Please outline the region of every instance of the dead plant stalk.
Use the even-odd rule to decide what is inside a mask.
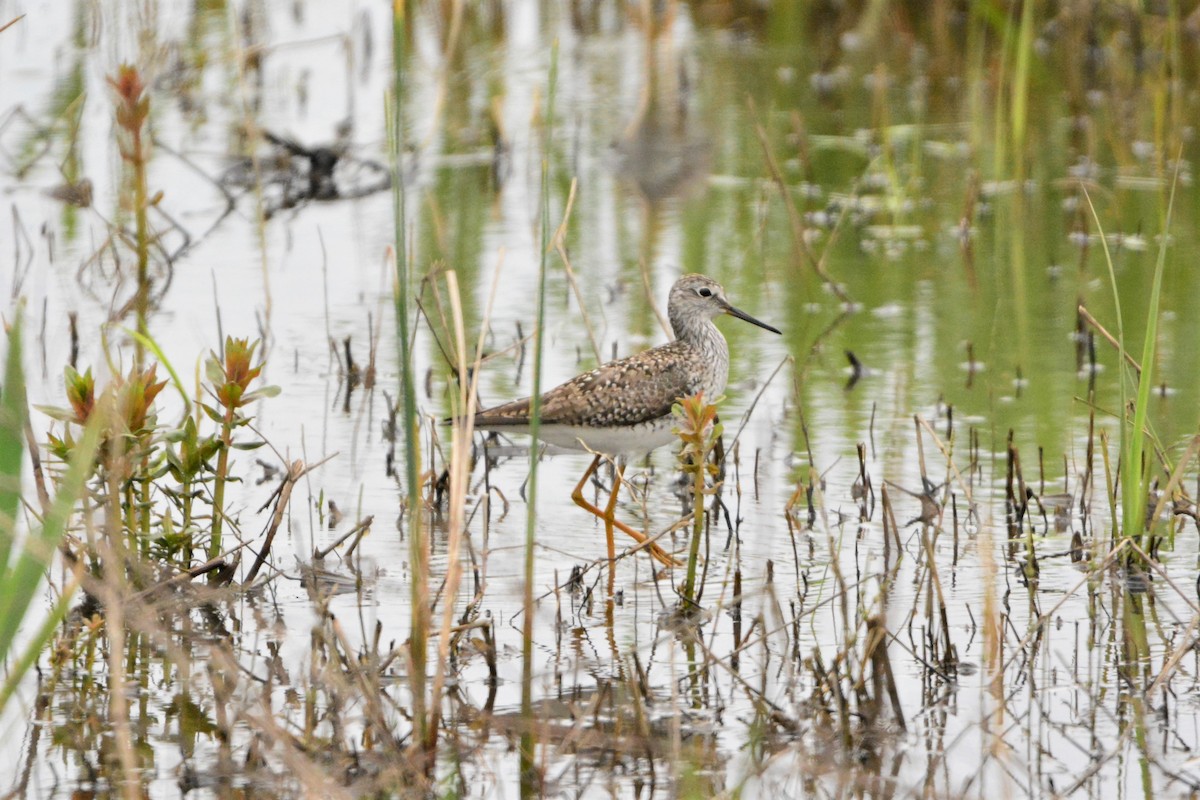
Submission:
[[[471,444],[474,426],[479,369],[504,255],[502,250],[491,284],[487,308],[480,329],[470,381],[466,380],[460,366],[459,372],[457,409],[461,412],[455,416],[452,427],[449,504],[450,520],[446,578],[438,643],[437,667],[434,673],[427,731],[427,752],[435,749],[441,708],[441,698],[449,665],[451,641],[455,629],[454,618],[457,597],[462,575],[462,565],[459,557],[466,520],[466,495],[470,488]],[[454,327],[454,340],[457,364],[466,364],[466,341],[460,292],[456,272],[450,269],[446,274]]]

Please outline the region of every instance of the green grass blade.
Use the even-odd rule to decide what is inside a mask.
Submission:
[[[1125,487],[1137,483],[1134,473],[1129,471],[1130,464],[1134,462],[1129,458],[1131,435],[1129,422],[1125,412],[1128,406],[1129,384],[1122,310],[1112,257],[1103,226],[1086,187],[1081,187],[1095,223],[1104,256],[1114,301],[1115,312],[1117,320],[1118,368],[1121,403],[1120,420],[1120,447],[1122,455],[1120,463],[1120,483],[1122,494],[1122,525],[1125,530],[1131,515],[1126,505],[1129,500]]]
[[[4,708],[19,684],[24,675],[36,662],[47,643],[53,636],[56,629],[70,609],[70,605],[76,584],[72,582],[58,599],[40,628],[32,637],[19,657],[9,665],[5,681],[0,686],[0,711]]]
[[[1129,451],[1129,469],[1126,473],[1131,480],[1123,488],[1123,496],[1131,492],[1134,494],[1124,508],[1125,535],[1140,537],[1146,527],[1145,515],[1151,470],[1143,468],[1143,459],[1147,420],[1153,385],[1153,366],[1157,341],[1157,330],[1162,282],[1165,266],[1168,238],[1178,178],[1177,166],[1171,189],[1157,257],[1149,304],[1147,322],[1141,360],[1141,372],[1135,404]]]
[[[3,386],[0,390],[0,576],[5,576],[16,535],[16,522],[20,499],[21,470],[24,452],[24,436],[26,411],[24,378],[21,360],[21,318],[19,310],[9,334],[9,345],[6,360]]]
[[[83,494],[86,480],[91,475],[107,413],[94,413],[72,454],[67,472],[61,483],[57,494],[40,528],[30,531],[12,569],[5,574],[0,585],[0,656],[7,654],[24,615],[37,591],[44,572],[52,561],[54,552],[64,536],[69,519],[76,504]]]
[[[1125,340],[1120,300],[1113,263],[1103,228],[1089,193],[1083,190],[1096,226],[1105,257],[1117,316],[1121,402],[1121,457],[1120,478],[1122,531],[1124,535],[1140,538],[1145,528],[1145,517],[1150,471],[1143,466],[1153,381],[1153,366],[1157,340],[1157,327],[1169,229],[1173,213],[1178,177],[1177,168],[1172,184],[1152,284],[1147,323],[1140,362],[1141,370],[1138,380],[1132,422],[1127,415],[1129,395]]]

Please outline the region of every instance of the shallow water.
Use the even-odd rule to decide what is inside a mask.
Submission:
[[[1000,57],[1004,21],[950,20],[951,39],[907,13],[755,11],[720,3],[676,4],[655,35],[621,4],[571,4],[574,13],[530,3],[469,9],[452,56],[443,54],[450,23],[425,7],[412,14],[406,189],[415,290],[423,293],[413,361],[426,457],[449,442],[448,338],[423,275],[452,268],[461,286],[469,342],[488,318],[480,396],[487,404],[529,393],[538,270],[541,164],[548,158],[551,226],[558,226],[575,183],[564,253],[549,256],[544,387],[667,338],[655,312],[683,270],[720,279],[735,304],[784,330],[782,338],[732,320],[722,322],[734,359],[722,412],[731,459],[722,495],[729,517],[711,519],[703,622],[694,638],[669,615],[681,569],[655,580],[644,555],[618,563],[615,608],[606,609],[602,528],[569,500],[589,456],[550,455],[538,474],[534,697],[547,794],[1009,795],[1183,793],[1200,782],[1190,754],[1200,743],[1194,651],[1196,527],[1186,522],[1163,560],[1149,593],[1131,598],[1122,575],[1071,561],[1071,532],[1082,533],[1094,563],[1105,555],[1110,513],[1102,490],[1087,493],[1087,515],[1033,517],[1040,576],[1024,580],[1025,543],[1006,543],[1006,443],[1011,430],[1027,483],[1037,495],[1080,494],[1089,440],[1089,377],[1095,376],[1096,427],[1118,440],[1118,355],[1098,338],[1093,371],[1075,336],[1079,303],[1116,332],[1112,287],[1080,177],[1109,236],[1125,331],[1139,351],[1176,143],[1185,143],[1166,267],[1157,368],[1167,390],[1151,411],[1157,437],[1177,458],[1197,427],[1196,194],[1192,173],[1196,84],[1189,66],[1160,116],[1163,17],[1144,19],[1145,71],[1130,73],[1130,25],[1096,12],[1090,48],[1081,50],[1065,11],[1036,25],[1024,159],[1013,159],[1011,64]],[[242,458],[234,514],[249,537],[267,524],[259,509],[275,485],[253,461],[330,460],[297,486],[268,589],[172,627],[192,665],[145,655],[132,710],[142,785],[155,797],[231,790],[357,792],[348,769],[314,749],[304,767],[267,747],[263,768],[245,766],[261,737],[260,679],[280,727],[310,734],[297,695],[321,690],[315,605],[298,578],[312,553],[370,514],[375,522],[352,563],[366,583],[357,593],[347,564],[325,563],[352,584],[328,603],[349,641],[403,642],[410,633],[410,572],[399,482],[386,474],[388,399],[399,395],[389,247],[393,241],[391,192],[282,209],[260,223],[253,191],[230,212],[216,180],[241,156],[247,122],[313,147],[346,128],[354,158],[384,163],[390,20],[382,5],[297,2],[284,5],[26,3],[0,48],[0,188],[14,210],[0,280],[27,300],[28,330],[45,332],[26,359],[34,402],[61,402],[69,311],[80,314],[80,363],[107,373],[100,325],[131,292],[131,276],[87,263],[119,212],[120,169],[105,78],[129,60],[153,78],[151,191],[193,244],[158,279],[163,292],[149,329],[187,383],[222,334],[267,336],[267,378],[284,392],[255,409],[256,427],[273,447]],[[472,797],[516,794],[527,451],[504,447],[487,472],[492,504],[481,508],[483,465],[474,474],[467,585],[494,626],[497,675],[493,694],[479,646],[461,647],[438,775]],[[3,714],[4,784],[29,797],[112,791],[111,745],[88,719],[106,706],[80,669],[35,712],[36,680]],[[866,619],[883,625],[902,714],[849,733],[817,675],[865,672]],[[620,515],[655,533],[681,519],[675,456],[666,448],[629,468],[645,499],[622,502]],[[888,483],[900,544],[886,543],[881,505],[862,523],[854,493],[861,442],[877,498]],[[342,723],[315,727],[373,771],[360,702],[345,698]],[[246,677],[232,697],[214,701],[210,643],[229,641]],[[376,386],[347,392],[339,358],[346,336],[359,364],[377,338]],[[924,474],[954,495],[939,528],[914,523]],[[75,210],[46,195],[67,171],[93,181],[93,207]],[[407,688],[399,661],[388,671],[392,734],[406,735]],[[825,288],[793,244],[794,227],[851,300]],[[82,91],[78,137],[34,132],[57,118]],[[759,124],[800,217],[789,218],[755,130]],[[435,516],[431,585],[447,571],[446,520]],[[556,112],[548,151],[541,122],[556,41]],[[801,491],[789,525],[789,499],[812,482],[821,476],[812,523]],[[1169,688],[1140,698],[1178,648]],[[131,358],[119,328],[107,328],[112,359]],[[331,531],[317,500],[334,500],[346,517]],[[953,468],[915,414],[953,446]],[[849,387],[848,350],[868,371]],[[575,565],[589,565],[580,589],[566,586]],[[949,642],[934,628],[940,594]],[[1148,653],[1129,646],[1143,624]],[[1197,45],[1186,28],[1183,64]]]

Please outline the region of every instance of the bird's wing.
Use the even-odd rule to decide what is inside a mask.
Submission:
[[[672,406],[678,399],[695,393],[700,385],[700,366],[690,351],[673,342],[657,348],[606,364],[574,378],[544,394],[541,405],[541,423],[548,424],[599,426],[628,426],[650,421],[670,414]],[[530,397],[479,412],[474,423],[480,427],[497,427],[528,424],[531,410]]]

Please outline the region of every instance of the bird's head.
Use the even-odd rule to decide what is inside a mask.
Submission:
[[[781,331],[753,317],[730,304],[726,298],[724,289],[718,282],[706,276],[698,274],[687,274],[678,279],[671,291],[669,299],[669,306],[672,325],[677,326],[676,320],[683,321],[691,319],[699,319],[710,320],[722,314],[728,314],[780,335]]]

